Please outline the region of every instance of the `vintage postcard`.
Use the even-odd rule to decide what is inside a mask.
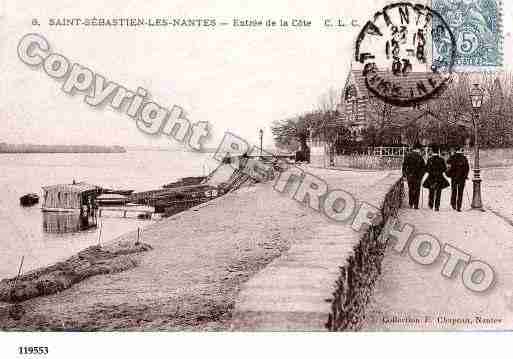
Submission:
[[[458,0],[266,1],[49,1],[0,1],[0,266],[0,332],[404,332],[513,331],[513,4],[499,0]],[[15,346],[12,357],[51,356],[53,348],[42,341]]]

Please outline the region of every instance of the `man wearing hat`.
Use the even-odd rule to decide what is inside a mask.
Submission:
[[[427,163],[426,170],[428,172],[428,176],[423,185],[424,187],[429,189],[429,206],[432,210],[434,206],[435,211],[439,211],[441,195],[443,189],[449,186],[449,182],[445,178],[443,174],[447,169],[445,161],[439,154],[439,150],[438,146],[432,146],[432,154]]]
[[[470,168],[469,163],[467,159],[464,155],[461,147],[454,148],[454,153],[450,157],[447,162],[448,165],[447,176],[451,178],[451,207],[457,211],[461,211],[463,194],[465,184]]]
[[[402,170],[403,175],[407,180],[409,192],[408,199],[409,197],[409,204],[411,208],[418,209],[421,185],[422,179],[425,173],[425,163],[420,153],[421,151],[421,147],[418,143],[413,147],[413,151],[407,154],[404,159]]]

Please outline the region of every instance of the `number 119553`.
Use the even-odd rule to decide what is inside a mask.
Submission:
[[[19,354],[24,355],[45,355],[49,353],[49,348],[46,346],[41,346],[35,347],[37,346],[19,346],[18,349]]]

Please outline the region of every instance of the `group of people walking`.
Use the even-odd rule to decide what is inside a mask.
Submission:
[[[420,145],[416,145],[411,152],[405,156],[402,168],[403,176],[407,179],[409,191],[409,204],[411,208],[418,209],[421,190],[421,185],[429,190],[428,202],[429,208],[439,212],[442,190],[451,186],[451,206],[454,210],[461,211],[463,195],[465,184],[470,168],[468,160],[463,153],[462,148],[452,148],[450,157],[446,162],[440,154],[439,148],[433,145],[431,154],[426,164],[421,152],[422,149]],[[448,182],[445,176],[451,178],[451,183]],[[422,182],[427,172],[427,178]]]

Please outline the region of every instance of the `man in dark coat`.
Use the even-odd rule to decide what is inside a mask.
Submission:
[[[439,151],[438,147],[433,146],[433,152],[427,163],[426,169],[428,173],[428,176],[423,185],[424,187],[429,189],[429,206],[431,209],[435,208],[435,211],[439,211],[441,194],[442,190],[443,189],[449,186],[449,182],[445,178],[443,174],[447,169],[447,167],[444,159],[439,155]]]
[[[466,157],[465,157],[461,148],[457,148],[455,152],[450,157],[447,162],[448,168],[447,172],[447,176],[451,178],[451,207],[457,211],[461,211],[463,194],[465,184],[470,168],[469,163]]]
[[[403,176],[407,178],[409,193],[409,204],[411,208],[418,209],[420,192],[421,185],[422,179],[425,173],[425,163],[420,153],[420,145],[416,145],[413,150],[413,151],[407,154],[404,159],[402,169]]]

